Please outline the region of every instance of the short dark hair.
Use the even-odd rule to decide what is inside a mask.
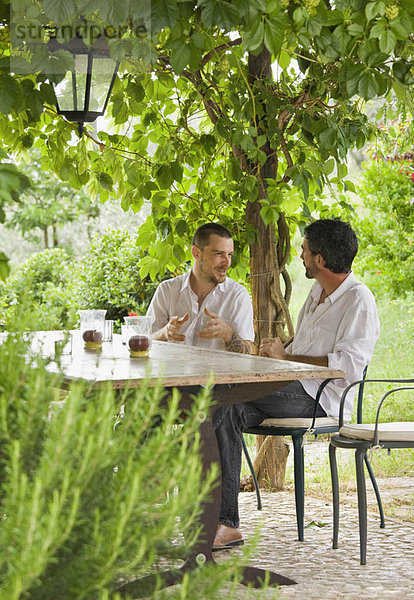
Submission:
[[[206,223],[199,227],[194,234],[192,241],[192,245],[197,247],[203,249],[209,244],[210,236],[214,234],[224,238],[233,239],[230,231],[223,226],[217,223]]]
[[[349,224],[336,218],[334,219],[323,219],[315,221],[305,228],[304,233],[306,239],[308,243],[309,249],[313,254],[321,254],[325,262],[325,267],[334,273],[347,273],[351,270],[352,262],[358,250],[358,242],[356,234]]]

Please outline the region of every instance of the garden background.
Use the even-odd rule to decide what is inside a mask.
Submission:
[[[375,292],[383,328],[369,372],[372,377],[412,377],[414,326],[414,167],[413,158],[414,8],[411,0],[150,0],[95,0],[7,0],[0,4],[0,261],[0,321],[10,334],[0,346],[0,599],[115,599],[120,582],[155,571],[166,561],[182,560],[197,538],[197,516],[215,473],[201,482],[196,431],[209,399],[204,395],[195,401],[193,411],[177,430],[177,396],[166,409],[160,389],[118,397],[109,389],[99,393],[74,385],[64,403],[57,390],[61,382],[49,376],[41,359],[36,369],[25,360],[24,330],[76,328],[80,308],[102,308],[119,324],[129,311],[144,313],[158,281],[190,267],[190,235],[205,220],[219,220],[233,231],[236,251],[230,275],[250,288],[258,322],[257,340],[271,332],[285,338],[292,331],[298,310],[310,286],[297,255],[304,226],[314,218],[339,216],[350,221],[359,233],[360,249],[354,272]],[[91,33],[86,24],[123,31],[121,39],[111,39],[111,54],[120,64],[105,118],[83,133],[57,113],[54,87],[74,63],[66,51],[49,55],[44,47],[16,49],[13,72],[10,50],[14,25],[27,23],[44,34],[62,26]],[[214,599],[229,572],[237,582],[239,561],[230,561],[212,572],[210,567],[195,569],[169,597]],[[376,474],[413,475],[413,452],[396,451],[389,456],[376,452],[372,461]],[[414,406],[407,396],[400,395],[399,410],[384,411],[384,418],[413,419]],[[327,486],[327,470],[317,469],[313,480]],[[372,420],[375,397],[367,395],[366,416]],[[341,481],[355,477],[345,464]],[[127,404],[126,418],[120,418],[123,403]],[[178,520],[186,545],[177,533]],[[225,597],[235,597],[234,586]]]

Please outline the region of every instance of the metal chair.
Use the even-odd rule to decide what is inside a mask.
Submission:
[[[364,424],[360,418],[356,424],[343,424],[343,409],[346,395],[351,388],[356,385],[361,385],[362,381],[357,381],[351,384],[344,390],[341,400],[341,405],[339,419],[339,433],[331,438],[329,449],[333,499],[333,549],[338,548],[339,519],[339,487],[336,457],[336,447],[355,450],[360,544],[360,565],[366,565],[367,529],[367,513],[366,486],[364,472],[364,461],[368,466],[367,451],[371,448],[414,448],[414,422],[401,422],[379,423],[380,410],[385,400],[391,395],[404,390],[414,390],[414,386],[405,384],[414,384],[414,379],[373,379],[364,381],[363,384],[378,382],[391,383],[396,383],[400,385],[388,391],[382,397],[378,405],[375,423],[371,424]],[[380,527],[386,527],[382,513]]]
[[[294,452],[294,480],[298,541],[304,541],[304,495],[305,491],[304,476],[304,462],[303,439],[306,434],[318,435],[339,432],[339,420],[331,417],[315,417],[321,395],[325,387],[333,379],[326,379],[319,387],[315,401],[315,409],[313,418],[302,418],[266,419],[258,426],[247,428],[244,432],[259,435],[270,435],[283,436],[288,435],[292,437]],[[243,449],[252,475],[258,501],[258,511],[262,508],[259,487],[244,439],[242,440]],[[375,478],[367,457],[365,459],[377,499],[382,523],[383,521],[383,513],[381,500]],[[358,423],[362,415],[362,402],[364,386],[362,378],[358,392]],[[366,366],[363,372],[363,379],[366,375],[367,368]]]

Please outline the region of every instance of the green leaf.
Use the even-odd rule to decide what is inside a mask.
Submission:
[[[299,179],[300,179],[300,182],[302,190],[305,200],[308,200],[309,194],[309,182],[307,177],[303,175],[301,175]]]
[[[361,78],[358,85],[358,91],[362,98],[368,100],[374,98],[378,94],[379,90],[379,86],[373,74],[368,72],[364,72]]]
[[[151,0],[151,25],[153,32],[158,32],[167,27],[173,27],[177,21],[179,13],[177,3],[173,0]]]
[[[306,525],[305,524],[305,528],[312,527],[312,526],[315,527],[320,528],[329,526],[329,523],[317,521],[312,521]]]
[[[173,253],[178,262],[179,266],[180,265],[184,264],[186,259],[185,252],[185,251],[181,245],[175,244],[173,248]]]
[[[344,163],[338,163],[337,166],[337,175],[338,179],[343,179],[348,173],[348,169],[346,164]]]
[[[395,48],[397,41],[395,33],[391,30],[387,28],[379,40],[379,46],[381,51],[388,54]]]
[[[280,67],[285,70],[289,67],[291,60],[291,58],[287,51],[282,50],[278,56],[277,61]]]
[[[107,173],[103,172],[100,172],[97,174],[98,180],[103,189],[109,191],[113,191],[113,181],[111,176]]]
[[[403,60],[397,62],[396,63],[395,61],[392,67],[392,71],[394,76],[395,77],[404,84],[404,79],[407,73],[409,73],[410,69],[410,64]]]
[[[170,166],[165,164],[159,166],[155,174],[156,179],[161,189],[166,189],[170,188],[174,181],[174,176],[172,170]]]
[[[365,15],[368,21],[372,20],[373,19],[378,15],[383,14],[383,11],[381,14],[381,6],[382,2],[373,1],[375,2],[370,2],[366,5],[365,10]]]
[[[8,276],[10,272],[10,268],[8,263],[8,259],[4,252],[0,252],[0,279],[5,280]]]
[[[206,36],[202,33],[198,31],[196,31],[191,37],[191,41],[197,48],[204,49],[206,45],[207,40]]]
[[[279,24],[275,24],[266,19],[264,27],[264,41],[267,48],[274,56],[278,56],[281,50],[283,42],[283,36],[284,32]]]
[[[356,193],[356,189],[354,183],[351,181],[348,180],[343,182],[345,187],[346,192],[347,191],[350,191],[354,193]]]
[[[381,38],[385,31],[387,26],[387,21],[386,23],[385,19],[382,19],[376,23],[375,24],[372,28],[370,32],[370,37],[375,38]]]
[[[203,22],[208,28],[212,28],[216,27],[228,30],[231,30],[235,25],[240,23],[240,9],[236,6],[225,0],[200,0],[198,4],[202,7],[202,13],[201,17]]]
[[[42,83],[40,86],[40,92],[42,97],[44,101],[51,105],[55,105],[56,103],[56,98],[53,86],[51,84],[47,83]]]
[[[277,222],[279,216],[279,212],[277,208],[274,206],[270,205],[266,205],[261,208],[260,213],[262,219],[266,226]]]
[[[41,2],[47,18],[57,25],[61,24],[70,19],[74,14],[76,9],[74,0],[43,0]]]
[[[179,237],[183,237],[187,232],[187,223],[185,219],[180,219],[176,224],[175,226],[175,230],[177,234]]]
[[[23,147],[26,148],[30,148],[33,146],[34,140],[34,136],[30,133],[28,133],[23,136],[22,135],[21,142]]]
[[[327,14],[325,12],[325,15],[326,25],[330,25],[329,26],[342,24],[344,21],[344,16],[341,10],[334,9],[330,9]]]
[[[202,145],[204,149],[209,155],[213,154],[214,151],[216,146],[216,139],[213,135],[209,134],[202,134],[200,137],[200,142]]]
[[[176,162],[171,163],[170,168],[171,166],[171,171],[175,181],[180,182],[182,181],[183,173],[183,169],[181,165],[178,161],[174,161]]]
[[[258,184],[256,177],[252,175],[247,175],[244,180],[244,184],[245,188],[248,192],[253,192]]]
[[[9,75],[7,74],[2,74],[0,77],[0,112],[7,114],[19,108],[20,103],[22,98],[22,89],[18,82]]]
[[[390,22],[390,27],[397,39],[404,40],[406,39],[408,34],[406,29],[403,24],[399,18],[396,18]]]
[[[331,128],[327,128],[320,132],[319,139],[321,144],[323,148],[328,149],[332,148],[335,146],[336,140],[336,134],[335,129]]]
[[[352,96],[357,93],[360,79],[365,71],[365,67],[362,65],[352,65],[344,71],[345,80],[346,84],[346,88],[349,95]]]
[[[315,18],[309,20],[307,24],[307,31],[311,37],[312,37],[316,36],[320,34],[323,26],[323,24],[319,19]]]
[[[364,33],[364,28],[360,25],[354,23],[347,27],[347,29],[348,33],[353,37],[361,37]]]
[[[191,52],[190,47],[185,43],[181,42],[177,44],[174,44],[174,48],[172,49],[170,59],[171,65],[175,72],[175,73],[180,74],[184,71],[185,68],[188,64],[191,58]]]
[[[282,202],[283,198],[282,192],[280,188],[277,184],[275,185],[271,185],[271,183],[277,183],[273,180],[267,179],[268,185],[269,183],[267,190],[267,196],[270,202],[270,204],[277,207]]]
[[[282,207],[284,213],[288,215],[293,215],[302,205],[303,201],[300,197],[300,195],[292,192],[285,196]]]
[[[128,94],[134,101],[139,103],[140,102],[144,99],[145,95],[145,91],[141,83],[137,81],[129,81],[126,90]]]
[[[265,29],[264,24],[260,16],[259,19],[251,23],[249,28],[246,31],[243,36],[243,46],[245,50],[249,52],[253,52],[259,48],[263,42]]]

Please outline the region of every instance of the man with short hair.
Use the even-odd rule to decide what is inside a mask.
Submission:
[[[157,288],[146,315],[154,316],[153,331],[153,339],[164,341],[183,342],[190,345],[249,354],[254,337],[252,304],[247,289],[226,276],[234,250],[233,240],[230,232],[218,223],[206,223],[197,229],[193,237],[191,250],[194,261],[192,270],[188,273],[163,282]]]
[[[268,357],[306,363],[344,370],[346,379],[331,381],[322,393],[316,416],[330,416],[338,418],[340,399],[343,391],[350,382],[361,379],[364,367],[370,362],[379,333],[379,322],[374,297],[365,285],[356,281],[350,267],[359,247],[356,236],[350,225],[337,219],[323,219],[306,226],[301,256],[307,277],[316,280],[299,314],[296,333],[293,340],[286,348],[279,339],[264,339],[260,346],[260,354]],[[222,500],[220,517],[214,544],[214,549],[226,549],[244,543],[239,528],[238,499],[241,462],[241,442],[244,429],[258,425],[267,418],[313,417],[315,399],[321,380],[304,380],[291,382],[272,394],[254,402],[227,406],[217,409],[214,420],[221,458],[222,482]],[[349,393],[345,406],[345,418],[350,418],[353,407],[353,399]]]

